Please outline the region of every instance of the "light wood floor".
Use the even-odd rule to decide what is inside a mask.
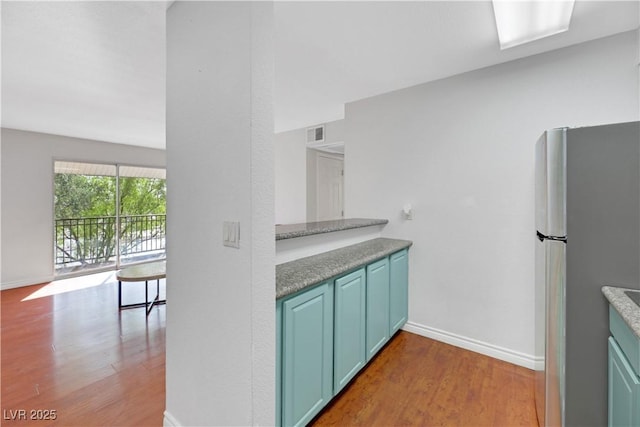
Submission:
[[[1,401],[3,426],[35,425],[86,426],[161,426],[165,402],[165,307],[154,308],[146,320],[143,309],[117,311],[117,284],[112,282],[90,288],[23,301],[27,297],[44,286],[40,285],[1,292],[0,332],[1,336]],[[399,426],[403,425],[460,426],[536,426],[533,396],[533,375],[532,371],[402,331],[315,421],[314,426]],[[29,419],[32,410],[56,411],[56,421],[34,421]],[[26,410],[27,420],[10,420],[16,413]],[[33,413],[42,416],[47,412]]]
[[[57,425],[64,426],[161,426],[165,404],[165,305],[154,308],[147,319],[143,308],[117,311],[117,281],[106,284],[26,301],[21,301],[44,286],[40,285],[1,292],[1,402],[3,413],[2,426],[30,425],[35,426]],[[32,411],[42,410],[32,415],[43,416],[47,411],[56,410],[55,422],[29,420]],[[6,420],[16,414],[20,418],[19,410],[26,410],[26,420]]]
[[[314,421],[314,427],[327,426],[517,426],[537,426],[534,402],[534,380],[533,371],[407,332],[400,331],[369,365]]]

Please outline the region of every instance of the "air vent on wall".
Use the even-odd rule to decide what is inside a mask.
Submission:
[[[323,142],[324,140],[324,125],[319,125],[321,126],[312,127],[307,129],[307,143],[312,143]]]

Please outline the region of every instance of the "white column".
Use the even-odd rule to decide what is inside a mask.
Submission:
[[[272,425],[275,421],[275,311],[272,81],[273,77],[273,5],[269,2],[179,2],[173,4],[167,15],[167,178],[168,192],[166,374],[166,400],[165,425]],[[240,249],[223,246],[223,220],[240,222]]]

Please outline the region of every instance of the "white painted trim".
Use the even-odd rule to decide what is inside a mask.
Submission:
[[[49,275],[51,276],[46,276],[38,278],[33,278],[8,282],[0,284],[0,290],[5,290],[35,285],[39,284],[48,283],[55,279],[53,275]]]
[[[535,369],[541,365],[541,361],[533,356],[477,340],[416,323],[409,320],[402,329],[406,331],[410,332],[442,342],[482,354],[520,366],[530,369]]]
[[[172,415],[167,411],[165,409],[164,414],[163,423],[163,427],[179,427],[183,425]]]

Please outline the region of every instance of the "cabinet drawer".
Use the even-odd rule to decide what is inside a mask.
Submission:
[[[638,376],[640,372],[640,338],[637,337],[625,322],[614,307],[609,306],[609,323],[611,333],[624,353],[631,366]]]

